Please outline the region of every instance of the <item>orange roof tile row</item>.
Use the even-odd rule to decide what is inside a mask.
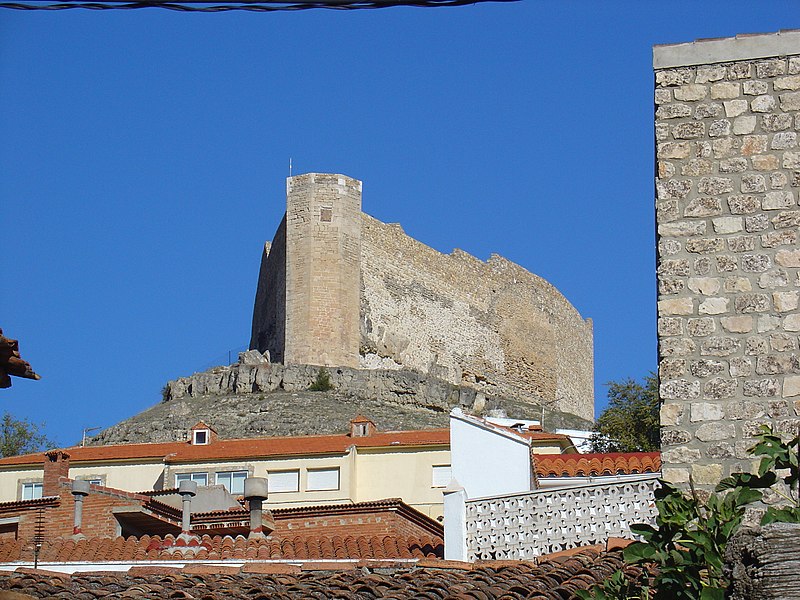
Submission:
[[[575,593],[607,578],[620,569],[632,580],[642,572],[637,567],[624,567],[620,551],[600,553],[595,549],[586,549],[572,556],[540,559],[539,563],[518,561],[492,561],[474,564],[421,559],[414,568],[404,565],[384,566],[367,563],[309,564],[302,566],[270,563],[251,563],[239,569],[230,567],[191,565],[183,569],[160,567],[135,568],[126,573],[77,573],[72,576],[30,569],[15,573],[0,573],[0,590],[17,591],[37,597],[80,598],[132,596],[139,598],[203,598],[208,600],[249,599],[341,598],[345,599],[384,598],[398,600],[413,598],[433,600],[447,599],[560,600],[575,597]]]
[[[644,453],[622,453],[588,454],[534,455],[534,459],[537,476],[541,478],[558,477],[582,477],[626,474],[655,473],[661,471],[661,457],[660,452],[648,452]]]
[[[75,447],[68,448],[72,463],[79,462],[139,459],[162,459],[168,463],[193,462],[207,460],[228,460],[263,457],[317,454],[344,454],[349,447],[368,448],[438,445],[449,445],[449,429],[431,429],[415,431],[381,432],[365,437],[352,437],[346,434],[238,439],[221,439],[206,445],[193,445],[187,442],[174,442]],[[42,452],[0,459],[0,467],[14,465],[37,465],[43,462]]]
[[[202,536],[199,546],[188,547],[177,544],[173,536],[167,535],[163,537],[146,535],[139,538],[89,538],[78,541],[60,538],[46,541],[38,554],[41,562],[87,562],[170,560],[190,559],[195,560],[285,560],[441,558],[443,554],[443,540],[437,537],[406,537],[393,535],[373,536],[343,536],[288,535],[284,537],[271,536],[261,539],[249,539],[242,536]],[[11,540],[0,542],[0,562],[33,561],[33,544],[27,541]]]

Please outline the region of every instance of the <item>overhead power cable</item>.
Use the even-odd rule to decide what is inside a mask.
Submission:
[[[19,10],[61,10],[78,8],[92,10],[123,10],[147,8],[159,8],[176,11],[191,12],[221,12],[239,10],[261,12],[296,11],[314,9],[351,10],[386,8],[401,6],[422,7],[449,7],[469,5],[487,2],[515,2],[520,0],[296,0],[292,1],[280,0],[218,0],[218,4],[181,0],[162,1],[156,0],[142,0],[133,2],[121,0],[111,0],[99,2],[91,2],[66,0],[61,2],[51,3],[41,0],[29,0],[17,2],[0,2],[0,8]]]

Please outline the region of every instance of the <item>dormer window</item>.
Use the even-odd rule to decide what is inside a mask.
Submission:
[[[206,445],[209,443],[210,433],[209,429],[198,429],[193,430],[192,445]]]
[[[376,427],[374,423],[362,415],[358,415],[357,417],[350,421],[351,428],[350,429],[350,437],[367,437],[376,433]]]

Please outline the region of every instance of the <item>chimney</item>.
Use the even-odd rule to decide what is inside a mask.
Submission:
[[[350,437],[368,437],[374,435],[377,431],[375,424],[370,420],[362,415],[358,414],[355,418],[350,421]]]
[[[247,477],[244,483],[244,498],[249,502],[250,516],[250,529],[249,538],[265,537],[263,529],[262,502],[267,499],[268,495],[267,478]]]
[[[74,497],[74,516],[73,539],[80,539],[84,538],[81,530],[82,526],[82,522],[83,502],[85,497],[89,494],[90,488],[89,482],[85,480],[74,480],[72,483],[72,493]]]
[[[44,465],[43,486],[42,495],[46,497],[51,496],[60,496],[59,486],[60,478],[69,478],[69,460],[70,456],[67,452],[57,449],[45,453]]]
[[[179,485],[179,489],[178,493],[182,496],[182,516],[181,535],[190,535],[191,525],[190,521],[191,513],[191,498],[197,494],[197,483],[193,481],[181,481]]]

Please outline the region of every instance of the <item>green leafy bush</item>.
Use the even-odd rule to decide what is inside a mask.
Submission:
[[[318,372],[315,380],[309,388],[310,391],[328,391],[334,388],[330,379],[330,375],[325,368],[320,368]]]

